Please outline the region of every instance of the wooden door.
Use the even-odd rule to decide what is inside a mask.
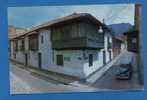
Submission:
[[[106,58],[105,51],[103,51],[103,65],[106,64]]]
[[[42,57],[41,53],[38,53],[38,67],[41,68],[42,66]]]
[[[93,64],[93,55],[91,54],[89,54],[89,66],[92,66]]]
[[[57,62],[57,65],[63,66],[64,63],[63,59],[63,55],[58,55],[55,57],[57,57],[56,61],[57,60],[56,64]]]
[[[27,67],[28,63],[28,55],[29,54],[25,53],[25,64]]]

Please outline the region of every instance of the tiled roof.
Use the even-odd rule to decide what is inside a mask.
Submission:
[[[22,34],[21,34],[18,36],[12,37],[15,38],[28,34],[31,34],[31,32],[36,31],[43,28],[48,27],[54,27],[52,26],[56,25],[60,23],[63,23],[67,21],[69,21],[80,18],[86,18],[92,21],[93,23],[102,25],[105,29],[110,30],[106,27],[107,26],[103,24],[90,14],[88,13],[73,13],[73,14],[63,17],[53,20],[50,21],[40,25],[34,27],[28,30]]]

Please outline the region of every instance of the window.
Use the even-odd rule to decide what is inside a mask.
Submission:
[[[99,59],[99,53],[97,53],[96,58],[98,61]]]
[[[89,66],[93,66],[93,54],[89,54]]]
[[[52,60],[54,64],[54,50],[52,50]]]
[[[132,49],[136,49],[137,47],[137,40],[134,36],[131,41],[132,44],[131,45]]]
[[[14,59],[16,59],[16,53],[12,54],[14,55]]]
[[[69,61],[70,61],[70,57],[64,57],[64,60]]]
[[[79,37],[80,37],[78,29],[79,29],[79,24],[73,24],[71,27],[71,36],[72,38]]]
[[[24,39],[21,40],[20,50],[22,51],[26,50],[25,49]]]
[[[107,44],[110,44],[110,39],[111,38],[107,37]]]
[[[71,25],[66,25],[62,27],[60,31],[62,35],[61,37],[62,39],[66,39],[71,37],[71,33],[72,29],[71,31]]]
[[[14,42],[14,47],[13,47],[15,52],[18,51],[18,41],[16,39]]]
[[[111,55],[111,51],[109,49],[109,60],[111,61],[112,60]]]
[[[110,41],[110,37],[107,37],[107,47],[108,49],[112,48],[112,43]]]
[[[43,34],[41,37],[41,42],[43,45],[44,39]]]
[[[38,35],[33,35],[29,36],[29,50],[35,51],[38,50]]]
[[[137,42],[136,38],[132,38],[132,43],[137,43],[136,40]]]
[[[63,55],[56,55],[57,61],[57,65],[63,66]]]

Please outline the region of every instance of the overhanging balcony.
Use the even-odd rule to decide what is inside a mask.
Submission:
[[[59,50],[68,49],[100,49],[104,48],[104,43],[102,37],[101,39],[97,39],[82,37],[76,37],[78,38],[73,38],[61,40],[52,40],[52,48],[55,49]]]

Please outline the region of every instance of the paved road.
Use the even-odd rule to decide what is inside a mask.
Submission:
[[[125,52],[124,52],[115,64],[100,78],[98,79],[97,80],[94,84],[91,85],[93,86],[100,89],[102,88],[103,89],[118,90],[138,90],[143,89],[143,86],[140,86],[138,83],[138,79],[136,75],[137,74],[133,74],[132,79],[130,80],[117,80],[115,79],[115,75],[117,71],[117,69],[119,66],[117,65],[122,64],[127,64],[131,62],[134,68],[135,68],[135,58],[136,54],[135,56],[134,54],[127,51]]]
[[[137,79],[134,77],[130,80],[116,80],[115,77],[116,70],[118,66],[114,66],[108,70],[106,74],[105,74],[92,85],[93,86],[97,88],[107,89],[114,90],[138,90],[143,88],[137,83]]]
[[[79,83],[77,82],[70,83],[72,84],[70,85],[66,85],[59,83],[55,81],[44,78],[42,77],[44,76],[39,76],[35,74],[30,72],[25,69],[20,68],[19,66],[11,63],[10,66],[10,85],[11,91],[10,89],[11,94],[18,94],[35,93],[41,93],[58,92],[82,92],[95,91],[95,88],[90,87]]]

